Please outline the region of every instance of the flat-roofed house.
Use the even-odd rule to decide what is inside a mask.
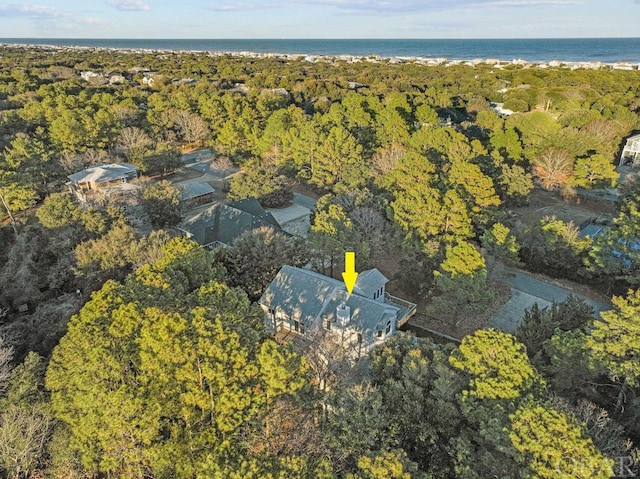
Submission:
[[[354,360],[367,355],[369,351],[389,338],[415,313],[416,305],[407,301],[389,295],[385,290],[387,279],[379,270],[373,269],[361,272],[358,276],[352,294],[348,294],[343,282],[310,270],[284,265],[269,285],[258,302],[265,312],[265,320],[268,328],[278,336],[292,334],[312,340],[317,332],[326,333],[345,348]]]
[[[121,193],[139,189],[135,186],[129,183],[138,177],[138,169],[134,165],[127,163],[113,163],[111,164],[99,164],[73,174],[68,176],[70,181],[67,184],[71,192],[74,193],[81,203],[99,203],[98,193],[108,194]]]

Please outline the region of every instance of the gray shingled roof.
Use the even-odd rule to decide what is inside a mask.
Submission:
[[[327,303],[340,285],[344,290],[344,285],[338,281],[308,270],[285,265],[281,269],[260,298],[259,303],[270,309],[277,309],[282,311],[289,317],[310,324],[317,319],[320,314],[325,308]]]
[[[378,290],[389,281],[378,269],[370,269],[359,273],[354,288],[354,292],[363,296],[370,297]]]
[[[218,242],[229,245],[244,233],[265,226],[273,227],[276,231],[282,231],[274,216],[264,211],[256,200],[259,209],[252,205],[233,203],[227,205],[219,203],[211,206],[204,211],[190,218],[186,219],[178,225],[178,228],[190,234],[192,239],[203,245]],[[262,214],[256,215],[250,213],[246,209]],[[246,208],[241,210],[238,206]]]
[[[189,181],[182,183],[173,185],[180,191],[180,201],[185,201],[207,195],[215,192],[215,189],[205,182],[198,182]]]
[[[110,164],[100,164],[67,176],[72,181],[78,183],[82,183],[91,181],[95,183],[101,183],[108,182],[137,175],[137,169],[134,165],[127,163],[114,163]]]
[[[398,307],[387,303],[378,302],[355,294],[348,295],[345,291],[336,291],[321,316],[334,322],[336,321],[336,310],[339,305],[344,304],[350,308],[351,319],[350,324],[365,335],[372,339],[375,331],[383,329],[390,319],[393,323],[397,319]]]
[[[309,270],[285,265],[281,269],[266,290],[258,302],[268,309],[280,310],[290,318],[301,321],[307,325],[313,324],[321,317],[334,321],[337,306],[344,303],[351,308],[351,320],[350,324],[363,333],[372,335],[375,330],[383,328],[388,320],[395,320],[401,308],[393,304],[376,301],[360,295],[354,290],[354,294],[348,295],[343,282]],[[378,270],[379,275],[386,280]]]

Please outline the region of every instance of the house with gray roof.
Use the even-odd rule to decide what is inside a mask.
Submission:
[[[230,245],[245,232],[254,230],[263,227],[270,227],[282,233],[281,228],[273,216],[264,210],[255,198],[248,198],[227,204],[218,203],[195,215],[182,221],[177,227],[185,236],[210,249],[214,249],[219,246]]]
[[[213,187],[206,182],[186,181],[186,182],[175,184],[173,185],[180,191],[180,198],[179,198],[182,208],[188,208],[212,202],[215,191]]]
[[[343,282],[310,270],[284,265],[269,285],[258,302],[265,312],[265,318],[268,328],[278,335],[294,334],[303,338],[311,339],[318,333],[327,333],[343,345],[354,359],[366,356],[370,350],[392,336],[415,312],[417,305],[390,295],[385,291],[387,280],[377,268],[361,272],[358,276],[352,294],[348,294]]]
[[[131,181],[135,180],[138,176],[138,171],[137,167],[129,163],[124,163],[99,164],[67,176],[70,180],[67,184],[71,192],[75,194],[78,199],[81,203],[96,203],[96,200],[103,195],[112,194],[123,194],[130,191],[139,189],[135,186],[131,185]]]

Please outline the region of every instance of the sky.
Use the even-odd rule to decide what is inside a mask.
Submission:
[[[26,2],[0,0],[0,38],[286,38],[560,38],[583,37],[637,37],[640,14],[640,0],[173,0],[35,0]]]

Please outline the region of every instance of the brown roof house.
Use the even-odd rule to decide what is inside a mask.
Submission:
[[[258,302],[264,310],[267,327],[277,335],[288,335],[292,333],[300,337],[312,340],[320,333],[328,334],[345,348],[354,360],[367,355],[369,351],[390,337],[415,314],[416,305],[386,293],[385,287],[388,280],[378,269],[372,269],[361,272],[358,276],[352,294],[348,294],[343,282],[310,270],[284,265],[269,285]]]
[[[213,205],[202,212],[182,221],[177,227],[187,237],[210,249],[214,249],[220,246],[230,245],[245,232],[267,226],[272,228],[279,232],[283,231],[271,213],[266,212],[255,198],[248,198],[227,204],[218,203]]]
[[[83,204],[100,205],[117,196],[125,196],[133,191],[137,191],[140,187],[130,183],[138,177],[138,170],[134,165],[127,163],[113,163],[111,164],[99,164],[68,176],[70,181],[67,184],[71,192],[75,194],[79,201]]]

